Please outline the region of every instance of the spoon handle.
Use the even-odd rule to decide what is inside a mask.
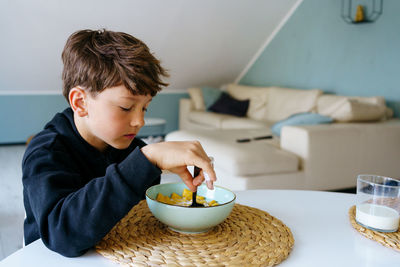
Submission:
[[[192,192],[192,204],[193,206],[197,204],[197,190],[196,192]]]
[[[200,168],[196,166],[194,166],[194,172],[193,176],[194,178],[200,174],[201,168]]]
[[[195,166],[194,167],[193,178],[197,177],[200,173],[201,169],[199,167]],[[194,192],[193,192],[192,196],[194,201],[196,200],[197,192],[198,191]]]
[[[192,206],[198,206],[196,199],[197,199],[197,190],[196,192],[192,192]],[[199,167],[195,166],[194,167],[193,178],[197,177],[200,173],[201,169]]]

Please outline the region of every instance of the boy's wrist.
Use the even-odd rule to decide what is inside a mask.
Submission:
[[[134,176],[139,177],[148,177],[146,178],[155,177],[159,177],[161,174],[161,170],[150,161],[147,158],[139,148],[135,148],[131,153],[125,160],[118,164],[119,170],[122,176],[126,178],[128,182],[134,182],[135,186],[133,187],[139,188],[146,187],[150,180],[150,184],[152,179],[131,179],[132,175],[135,174]]]
[[[152,158],[153,145],[151,144],[147,144],[149,145],[144,146],[140,149],[142,153],[151,163],[157,167],[160,167],[156,164],[158,163]]]

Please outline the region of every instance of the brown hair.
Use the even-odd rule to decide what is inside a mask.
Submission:
[[[166,70],[161,67],[159,60],[154,57],[147,46],[140,40],[126,33],[109,31],[103,29],[98,31],[88,30],[83,30],[73,33],[68,39],[62,53],[62,58],[64,66],[62,75],[63,83],[63,94],[68,101],[69,90],[76,86],[81,86],[94,95],[107,88],[124,84],[134,95],[144,95],[148,94],[155,96],[162,86],[167,86],[168,84],[161,81],[160,76],[168,77]]]

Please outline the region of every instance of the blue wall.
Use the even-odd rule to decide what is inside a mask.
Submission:
[[[24,143],[28,137],[40,131],[49,120],[53,117],[55,113],[61,111],[67,107],[67,103],[63,96],[54,94],[46,95],[39,94],[37,95],[0,95],[0,144],[9,143]]]
[[[54,115],[54,114],[63,110],[69,105],[61,94],[41,94],[35,95],[31,95],[0,95],[0,144],[24,143],[28,137],[40,131],[44,126]],[[167,122],[165,129],[165,133],[178,129],[179,98],[188,97],[188,93],[159,93],[153,100],[149,106],[146,117],[156,117],[165,119]]]
[[[341,17],[341,1],[327,0],[304,0],[284,26],[266,48],[258,59],[241,80],[240,84],[255,85],[272,85],[306,89],[319,88],[327,92],[344,95],[373,96],[377,95],[385,97],[389,106],[394,109],[396,117],[400,117],[400,84],[399,80],[400,72],[400,0],[384,0],[383,5],[383,13],[375,23],[353,24],[346,24]],[[357,2],[372,3],[370,0],[361,1]]]
[[[178,118],[179,114],[179,100],[182,98],[189,98],[189,95],[186,93],[162,93],[154,97],[148,108],[148,112],[146,113],[146,117],[151,117],[162,118],[166,120],[167,122],[164,133],[168,133],[175,130],[179,129],[179,122]]]

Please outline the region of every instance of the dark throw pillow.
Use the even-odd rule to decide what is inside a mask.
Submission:
[[[224,92],[221,95],[214,104],[209,107],[208,110],[211,111],[218,113],[227,114],[242,117],[246,116],[247,111],[249,106],[249,99],[245,100],[238,100],[234,98],[228,94]]]
[[[201,89],[205,106],[206,108],[207,109],[212,106],[221,95],[222,93],[221,89],[210,87],[202,87]]]

